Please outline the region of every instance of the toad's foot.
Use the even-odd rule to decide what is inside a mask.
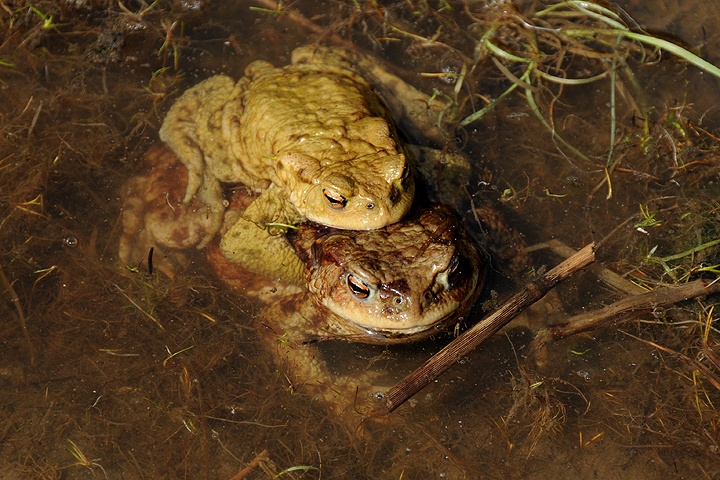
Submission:
[[[468,184],[472,171],[471,162],[463,153],[439,150],[434,148],[410,145],[410,148],[417,162],[422,179],[428,187],[428,196],[431,201],[450,205],[459,209],[469,195],[464,187]]]
[[[256,298],[265,303],[271,303],[291,295],[305,291],[303,286],[285,283],[277,278],[272,279],[261,276],[254,273],[236,263],[230,261],[223,255],[218,242],[212,242],[207,249],[207,258],[218,278],[242,296]]]
[[[493,260],[493,268],[510,278],[515,278],[526,272],[531,264],[531,260],[526,251],[527,245],[521,233],[511,227],[499,211],[489,207],[480,207],[475,209],[473,213],[483,236],[481,243],[490,251],[490,255]]]
[[[177,269],[185,264],[185,257],[180,250],[196,246],[203,246],[207,238],[211,238],[218,231],[219,225],[209,212],[208,205],[199,198],[194,196],[188,203],[183,201],[187,179],[187,170],[180,162],[175,154],[165,144],[150,149],[143,160],[144,164],[144,172],[130,179],[124,187],[122,215],[123,230],[119,245],[119,258],[123,264],[135,267],[148,258],[151,247],[153,252],[154,263],[160,271],[172,277]]]

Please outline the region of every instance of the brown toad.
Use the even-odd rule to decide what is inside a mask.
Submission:
[[[317,341],[336,340],[375,344],[391,344],[418,341],[452,328],[472,306],[485,284],[488,259],[464,228],[459,217],[446,206],[437,205],[396,223],[373,231],[346,231],[304,224],[287,235],[305,267],[306,289],[276,297],[257,317],[258,331],[279,365],[289,370],[290,378],[305,391],[322,400],[337,414],[342,414],[355,425],[353,405],[358,401],[366,405],[377,388],[373,384],[381,372],[368,371],[352,375],[333,375],[316,346]],[[246,294],[249,289],[266,287],[262,278],[257,285],[245,270],[224,258],[216,246],[210,249],[209,259],[222,280]]]

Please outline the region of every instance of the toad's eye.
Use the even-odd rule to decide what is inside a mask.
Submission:
[[[352,274],[347,274],[347,284],[348,288],[353,295],[357,298],[361,300],[367,299],[370,295],[370,287],[369,285]]]
[[[447,275],[448,282],[451,287],[457,284],[463,275],[463,271],[461,259],[459,255],[455,254],[451,260],[446,271]]]
[[[403,170],[400,178],[401,182],[403,185],[407,184],[407,183],[411,176],[411,171],[410,164],[406,163]]]
[[[327,189],[323,189],[323,193],[330,207],[337,209],[343,209],[347,204],[347,200],[344,196],[332,191]]]
[[[455,254],[450,261],[446,269],[437,275],[437,281],[447,292],[456,286],[462,281],[465,274],[465,270],[462,257],[457,254]]]

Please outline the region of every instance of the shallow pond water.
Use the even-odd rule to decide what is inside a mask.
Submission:
[[[247,65],[258,58],[285,65],[293,48],[311,42],[351,44],[400,69],[407,81],[461,100],[460,115],[467,115],[511,86],[508,76],[489,58],[479,59],[454,93],[458,75],[476,59],[481,28],[508,23],[543,8],[533,2],[401,2],[290,2],[283,13],[269,12],[270,3],[179,1],[109,3],[109,1],[1,2],[0,104],[0,280],[2,325],[0,329],[0,478],[201,478],[216,479],[269,478],[354,478],[719,478],[718,333],[712,329],[716,297],[641,312],[626,322],[552,343],[538,356],[526,355],[533,331],[617,300],[623,295],[589,270],[570,278],[529,314],[475,350],[390,416],[367,422],[363,435],[348,429],[277,367],[255,336],[254,319],[263,306],[224,287],[211,273],[202,252],[188,252],[188,266],[173,279],[117,262],[123,183],[140,169],[143,155],[154,142],[165,111],[183,90],[218,72],[239,78]],[[716,274],[717,248],[697,248],[718,239],[720,80],[665,53],[627,51],[627,70],[615,77],[615,134],[611,135],[611,77],[582,85],[545,84],[513,92],[483,119],[459,129],[456,142],[475,163],[475,177],[461,189],[465,205],[492,204],[500,209],[531,245],[555,239],[576,248],[601,239],[597,262],[647,288]],[[647,31],[678,43],[720,65],[720,8],[709,2],[656,1],[619,3],[621,9]],[[448,337],[419,344],[388,348],[332,344],[325,352],[334,369],[386,368],[388,382],[397,381],[448,342]],[[610,55],[589,58],[573,43],[552,73],[587,77],[618,65]],[[534,271],[516,280],[499,278],[492,290],[502,299],[534,274],[559,262],[562,258],[542,247],[531,254]],[[532,94],[558,134],[555,138],[534,114],[527,97]],[[536,36],[512,37],[498,37],[508,49]],[[506,61],[505,71],[519,78],[524,70]],[[479,307],[468,324],[484,315]],[[565,141],[588,157],[575,155]]]

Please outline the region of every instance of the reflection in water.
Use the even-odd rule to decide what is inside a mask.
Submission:
[[[241,78],[244,66],[259,58],[284,65],[293,46],[310,42],[350,42],[404,69],[407,78],[424,90],[459,102],[443,117],[451,125],[507,90],[527,69],[510,58],[482,59],[476,42],[495,25],[500,33],[493,45],[532,59],[541,58],[531,43],[539,38],[557,62],[544,64],[554,76],[592,77],[613,64],[607,37],[553,45],[543,34],[539,18],[534,29],[509,26],[521,14],[528,19],[541,8],[528,1],[519,6],[402,2],[383,6],[372,4],[293,5],[304,15],[271,13],[228,2],[127,2],[103,8],[81,2],[39,2],[1,9],[0,85],[4,92],[0,162],[3,314],[1,384],[3,478],[267,478],[284,470],[296,478],[532,478],[577,476],[659,478],[669,470],[688,477],[717,477],[718,378],[713,300],[659,309],[633,321],[552,344],[541,365],[524,357],[533,329],[618,299],[619,295],[588,272],[563,285],[519,323],[491,339],[397,411],[391,424],[367,422],[363,439],[350,432],[304,389],[279,370],[259,342],[252,321],[261,306],[225,288],[210,274],[203,252],[189,250],[174,279],[148,269],[146,260],[127,267],[116,262],[122,187],[153,143],[168,105],[186,88],[218,72]],[[457,142],[475,163],[475,177],[464,188],[474,204],[499,204],[530,243],[556,238],[576,247],[603,238],[600,263],[645,288],[717,274],[717,111],[717,79],[684,63],[634,47],[627,49],[627,69],[615,77],[615,128],[611,133],[610,78],[579,86],[525,78],[489,115],[456,131]],[[624,8],[649,30],[700,48],[705,58],[717,63],[717,6],[675,2],[625,2]],[[448,341],[444,337],[416,345],[389,348],[327,344],[325,354],[338,373],[374,367],[386,370],[388,383],[403,376]],[[503,298],[520,279],[498,278],[493,292]],[[533,257],[536,270],[558,262],[554,255],[541,250]],[[554,138],[534,115],[530,96],[558,136]],[[567,14],[562,21],[589,24]],[[635,30],[636,24],[621,14],[621,21]],[[563,141],[584,153],[580,159]]]

